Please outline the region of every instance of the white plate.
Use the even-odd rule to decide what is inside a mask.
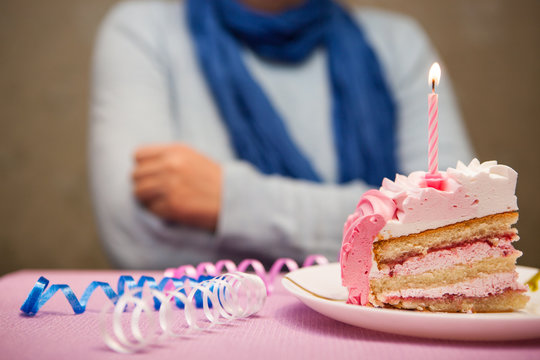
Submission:
[[[284,287],[306,305],[316,311],[333,319],[349,324],[369,329],[402,335],[453,340],[481,340],[485,341],[518,340],[540,338],[540,291],[528,294],[531,298],[526,308],[521,311],[509,313],[485,313],[479,314],[423,312],[392,309],[385,309],[346,304],[347,290],[341,286],[340,268],[338,263],[308,267],[288,273],[282,280]],[[519,280],[525,282],[536,273],[538,269],[527,267],[518,266]]]

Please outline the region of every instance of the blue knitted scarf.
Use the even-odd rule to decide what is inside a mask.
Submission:
[[[285,63],[299,63],[306,59],[317,46],[326,48],[329,77],[331,81],[332,99],[333,132],[338,158],[339,183],[343,183],[360,178],[372,185],[379,185],[383,177],[393,178],[396,172],[395,106],[376,57],[359,26],[342,7],[330,0],[307,0],[303,5],[281,13],[272,15],[254,11],[234,0],[187,0],[188,20],[200,65],[229,133],[230,138],[238,157],[250,162],[264,174],[279,174],[295,178],[320,182],[321,178],[312,165],[291,138],[281,118],[258,83],[254,80],[246,66],[241,53],[242,46],[246,46],[262,58]]]

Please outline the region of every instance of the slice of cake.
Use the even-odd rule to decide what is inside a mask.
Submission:
[[[340,255],[343,285],[349,289],[348,303],[381,307],[451,312],[488,312],[511,311],[523,308],[527,304],[526,287],[518,283],[515,261],[522,254],[511,245],[519,239],[516,229],[512,227],[518,220],[518,210],[515,192],[517,173],[512,169],[493,161],[481,163],[475,159],[467,166],[459,162],[457,167],[440,173],[440,181],[433,181],[423,172],[415,172],[407,176],[397,175],[394,182],[385,178],[380,189],[367,191],[362,197],[354,214],[350,215],[344,227],[343,243]]]

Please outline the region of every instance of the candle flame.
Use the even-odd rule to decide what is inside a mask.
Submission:
[[[441,74],[441,70],[440,66],[436,61],[431,67],[429,72],[428,81],[429,79],[429,84],[434,90],[435,85],[439,85],[440,78]]]

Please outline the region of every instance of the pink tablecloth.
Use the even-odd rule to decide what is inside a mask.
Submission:
[[[285,358],[318,359],[488,359],[540,359],[540,340],[500,343],[485,342],[475,343],[423,339],[387,334],[350,326],[325,317],[308,308],[286,292],[280,284],[268,299],[263,309],[256,317],[238,321],[211,332],[204,332],[188,339],[173,339],[158,347],[153,347],[135,356],[118,354],[107,348],[99,335],[98,320],[99,312],[108,299],[99,290],[91,299],[86,312],[75,316],[62,294],[57,294],[33,317],[22,316],[19,309],[38,277],[42,274],[52,282],[70,284],[78,297],[92,280],[108,281],[115,289],[119,274],[128,274],[138,278],[142,272],[94,271],[25,271],[8,274],[0,279],[0,359],[106,359],[113,358],[160,359],[280,359]],[[160,273],[146,272],[145,274],[159,277]]]

